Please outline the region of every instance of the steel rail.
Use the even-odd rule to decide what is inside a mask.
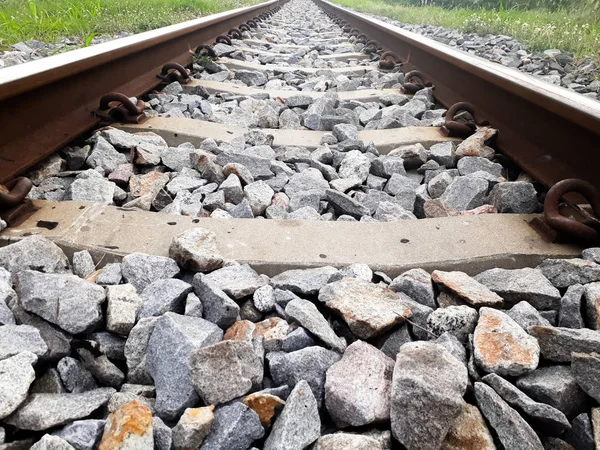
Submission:
[[[325,11],[359,30],[384,48],[392,51],[405,60],[410,56],[409,63],[402,66],[405,71],[418,69],[435,85],[434,94],[437,100],[447,108],[456,102],[468,102],[475,105],[478,118],[487,119],[491,125],[499,130],[496,146],[518,165],[547,187],[567,178],[584,179],[600,189],[600,103],[563,88],[542,81],[523,73],[459,51],[433,40],[338,6],[324,0],[313,0]]]
[[[4,183],[20,174],[25,170],[67,144],[75,137],[97,126],[101,121],[92,114],[98,108],[100,97],[111,92],[119,92],[131,97],[138,97],[158,86],[162,80],[156,77],[164,64],[174,62],[188,66],[190,59],[189,49],[210,42],[219,35],[282,4],[286,0],[271,0],[266,2],[217,14],[85,48],[0,70],[0,183]]]

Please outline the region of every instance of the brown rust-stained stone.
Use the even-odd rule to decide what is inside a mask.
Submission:
[[[155,171],[153,171],[143,175],[135,175],[130,178],[129,184],[131,197],[135,199],[148,194],[153,200],[160,190],[165,187],[169,180],[168,174]]]
[[[211,231],[201,228],[194,228],[185,231],[174,237],[169,248],[169,256],[177,262],[182,267],[195,272],[209,272],[223,267],[223,258],[217,247],[216,240],[216,235]]]
[[[465,402],[459,415],[454,421],[443,442],[440,450],[497,450],[492,436],[481,413],[477,407]]]
[[[324,303],[331,309],[340,314],[351,330],[356,336],[362,339],[368,339],[382,333],[412,316],[411,308],[403,300],[404,294],[394,292],[390,289],[368,282],[354,278],[345,278],[326,286],[319,292],[319,300]]]
[[[285,401],[276,396],[262,392],[257,392],[252,394],[251,394],[244,398],[243,403],[251,409],[255,411],[259,417],[262,425],[266,428],[270,428],[274,417],[285,404]]]
[[[271,317],[273,318],[266,319],[256,324],[256,327],[253,334],[253,339],[263,338],[263,344],[266,351],[279,351],[282,347],[283,340],[287,335],[290,330],[290,325],[284,320],[278,317]]]
[[[226,331],[222,340],[252,341],[256,326],[254,323],[248,320],[243,320],[235,322],[231,327],[229,327]]]
[[[99,446],[99,450],[143,450],[152,449],[154,445],[152,415],[150,409],[138,401],[134,400],[124,405],[116,411],[108,416],[102,439]]]
[[[480,317],[474,333],[474,356],[476,364],[487,372],[503,375],[518,376],[535,370],[539,364],[540,348],[535,338],[530,336],[511,318],[503,312],[485,307],[480,309]]]
[[[432,272],[432,280],[436,283],[440,284],[457,296],[464,300],[468,303],[476,307],[487,306],[498,306],[502,305],[503,301],[502,297],[493,292],[485,286],[463,272],[456,271],[450,272],[436,270]]]
[[[459,144],[454,153],[456,158],[460,158],[468,156],[484,157],[490,159],[495,155],[495,151],[484,143],[491,140],[496,134],[498,130],[490,127],[480,127],[476,133],[469,137]]]

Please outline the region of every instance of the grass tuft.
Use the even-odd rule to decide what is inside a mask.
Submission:
[[[260,0],[72,0],[5,0],[0,3],[0,48],[6,48],[15,43],[32,39],[48,42],[56,42],[61,38],[75,38],[85,45],[90,45],[94,36],[116,34],[124,31],[138,33],[207,15],[260,2]]]
[[[538,51],[554,48],[573,53],[576,57],[591,56],[600,57],[600,25],[596,9],[584,4],[580,9],[565,9],[559,6],[553,10],[542,8],[533,10],[507,9],[502,7],[490,9],[443,8],[439,6],[413,6],[379,0],[332,0],[336,3],[360,11],[387,17],[409,24],[427,24],[484,35],[489,34],[507,35],[528,46],[531,50]]]

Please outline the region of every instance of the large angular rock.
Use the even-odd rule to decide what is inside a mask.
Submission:
[[[540,354],[540,348],[535,338],[530,336],[508,315],[500,311],[485,307],[480,309],[480,314],[473,340],[475,361],[478,366],[488,373],[496,373],[500,375],[518,376],[535,370],[538,366]]]
[[[362,341],[356,341],[347,348],[341,360],[333,364],[327,372],[325,386],[325,403],[329,414],[339,427],[352,426],[360,426],[388,421],[390,417],[390,401],[392,374],[394,366],[393,360],[371,345]]]
[[[465,273],[457,271],[449,272],[434,270],[431,275],[434,282],[443,286],[453,294],[459,297],[468,303],[476,307],[487,306],[498,306],[502,305],[503,299],[498,295],[476,280]]]
[[[289,182],[285,186],[283,190],[290,198],[296,194],[307,191],[316,191],[322,198],[325,194],[325,190],[329,189],[329,184],[318,169],[310,168],[300,173],[295,174],[291,176]]]
[[[346,278],[329,284],[319,291],[319,300],[342,317],[354,334],[361,339],[368,339],[382,333],[397,324],[401,323],[412,315],[412,311],[403,297],[404,294],[398,293],[386,288],[355,278]]]
[[[231,404],[217,408],[214,412],[214,420],[210,432],[199,449],[202,450],[247,450],[254,441],[264,436],[264,430],[256,413],[241,402],[235,402]]]
[[[137,316],[138,319],[146,317],[159,316],[167,312],[183,313],[184,309],[184,304],[188,294],[192,291],[192,286],[182,280],[176,279],[165,279],[155,281],[149,285],[142,291],[140,296],[142,304]]]
[[[537,197],[537,193],[532,183],[524,181],[519,181],[515,182],[502,182],[495,185],[490,192],[487,202],[495,206],[499,213],[530,214],[536,212],[539,203]]]
[[[125,344],[124,353],[128,370],[127,375],[129,383],[152,384],[152,379],[146,369],[146,359],[148,342],[151,336],[158,318],[157,317],[141,318],[132,329]]]
[[[571,370],[578,384],[585,393],[597,401],[600,399],[600,354],[594,353],[589,354],[581,353],[572,353]]]
[[[54,434],[58,436],[66,441],[77,450],[94,450],[98,445],[102,435],[106,421],[104,420],[89,419],[75,421],[67,425]]]
[[[405,272],[395,278],[389,286],[389,288],[396,292],[403,292],[415,301],[432,308],[436,308],[435,295],[430,274],[423,269],[417,268]]]
[[[65,254],[58,246],[48,239],[39,235],[32,235],[10,245],[0,248],[0,267],[6,269],[14,275],[23,270],[34,270],[47,273],[63,273],[67,271],[69,267],[69,262]]]
[[[13,356],[17,355],[22,352],[30,352],[39,357],[44,355],[48,349],[46,342],[42,338],[39,331],[34,327],[27,325],[5,325],[0,327],[0,361]]]
[[[225,403],[250,391],[253,385],[259,385],[263,378],[263,364],[261,359],[257,356],[251,343],[246,341],[227,340],[215,344],[194,350],[191,354],[189,360],[189,365],[192,384],[199,395],[206,404],[217,404]]]
[[[570,418],[586,410],[586,396],[579,386],[570,367],[561,365],[543,367],[525,376],[519,378],[516,383],[518,387],[535,400],[539,402],[545,403],[563,412],[566,416]]]
[[[115,365],[111,362],[103,351],[99,344],[94,341],[81,341],[77,347],[76,352],[86,368],[101,385],[118,388],[123,384],[125,377],[124,373]]]
[[[16,277],[16,288],[21,304],[25,310],[36,314],[48,321],[57,325],[66,331],[75,334],[90,331],[99,323],[102,318],[101,306],[105,299],[104,289],[73,275],[48,274],[27,270],[18,273]]]
[[[37,362],[37,356],[31,352],[25,351],[16,355],[0,361],[0,419],[4,418],[16,410],[26,399],[30,385],[35,379],[35,372],[32,366]]]
[[[477,407],[464,402],[460,414],[457,416],[444,439],[440,450],[463,450],[471,448],[479,450],[496,450],[493,438],[489,430],[481,413]]]
[[[67,189],[65,196],[67,199],[75,201],[82,201],[106,204],[113,204],[115,193],[117,187],[115,183],[111,182],[100,177],[92,177],[88,178],[75,180]]]
[[[190,448],[198,448],[202,443],[210,431],[214,418],[213,410],[215,406],[200,408],[187,408],[179,420],[177,424],[173,429],[172,437],[175,450],[184,450]]]
[[[578,258],[570,259],[545,259],[538,267],[549,281],[557,288],[566,288],[575,284],[586,284],[600,280],[600,265],[592,261]]]
[[[297,294],[306,295],[316,295],[327,284],[340,280],[342,276],[338,269],[330,266],[318,267],[320,268],[288,270],[275,276],[271,279],[271,285],[275,288],[288,290]]]
[[[149,255],[142,253],[133,253],[124,257],[122,263],[122,275],[126,282],[132,284],[140,292],[155,280],[171,278],[177,275],[180,271],[178,265],[173,259],[160,256]]]
[[[44,435],[40,440],[30,447],[30,450],[74,450],[76,449],[63,439],[57,436],[49,435]]]
[[[194,228],[185,231],[174,237],[169,248],[169,256],[177,262],[183,268],[196,272],[209,272],[223,267],[223,258],[218,249],[216,243],[216,234],[202,228]]]
[[[152,413],[150,409],[137,400],[134,400],[125,404],[108,416],[99,448],[103,450],[120,449],[129,449],[133,450],[152,449],[154,445]]]
[[[313,450],[336,450],[340,449],[349,450],[385,450],[381,443],[375,438],[365,435],[341,432],[337,432],[337,433],[321,436],[315,443]]]
[[[526,301],[521,301],[514,306],[509,310],[505,312],[525,330],[528,330],[530,326],[551,326],[550,322],[542,316],[538,310]]]
[[[522,301],[526,301],[539,310],[558,309],[560,302],[560,293],[548,280],[539,269],[525,268],[512,270],[496,268],[485,271],[474,277],[479,282],[502,297],[508,304],[514,304]]]
[[[301,380],[297,384],[288,397],[286,401],[286,405],[274,424],[270,434],[265,442],[263,450],[301,450],[306,448],[312,443],[317,440],[320,434],[321,423],[317,403],[309,385],[305,380]]]
[[[202,300],[203,317],[207,320],[217,325],[222,328],[227,328],[234,324],[241,308],[206,275],[200,274],[195,274],[193,281],[193,285],[194,293]]]
[[[287,304],[285,311],[287,317],[292,319],[301,325],[326,344],[329,348],[343,353],[346,348],[346,343],[344,339],[337,336],[327,321],[312,302],[301,299],[294,299]]]
[[[441,202],[448,208],[455,211],[464,211],[473,209],[483,205],[485,196],[488,188],[488,182],[481,178],[477,178],[460,176],[455,178],[444,191],[440,198]]]
[[[240,265],[231,265],[214,271],[206,275],[206,279],[212,282],[225,293],[235,299],[239,299],[251,295],[259,288],[267,284],[266,280],[247,264]]]
[[[172,429],[168,426],[159,418],[159,417],[155,416],[152,418],[153,424],[154,448],[156,450],[172,450],[173,444],[173,433]]]
[[[223,334],[222,330],[215,325],[203,319],[189,316],[183,316],[173,313],[166,313],[158,319],[147,345],[146,367],[156,386],[156,412],[162,418],[172,420],[180,416],[186,408],[194,406],[199,399],[192,384],[189,366],[189,358],[193,350],[219,342],[222,338]]]
[[[106,173],[114,171],[119,165],[127,163],[127,156],[119,152],[107,141],[102,137],[98,135],[92,151],[86,161],[87,165],[93,168],[101,167]]]
[[[437,335],[441,335],[446,332],[452,334],[461,342],[466,342],[468,335],[474,331],[478,320],[478,314],[476,310],[466,305],[461,305],[457,306],[450,306],[434,310],[427,318],[427,325],[432,332]]]
[[[572,352],[587,353],[600,353],[600,334],[596,331],[584,328],[580,329],[574,329],[558,327],[531,326],[528,330],[529,334],[535,337],[538,341],[541,353],[545,359],[556,362],[570,362]]]
[[[564,440],[570,444],[575,450],[595,450],[596,448],[594,441],[592,426],[588,413],[582,413],[573,419],[571,423],[572,428],[564,436]]]
[[[109,398],[116,392],[113,388],[100,388],[85,393],[51,394],[31,394],[15,413],[4,419],[5,422],[20,429],[27,430],[40,431],[87,417],[94,411],[108,402]]]
[[[65,357],[58,362],[57,369],[63,384],[67,391],[74,393],[80,393],[90,391],[99,387],[97,384],[91,373],[86,369],[83,363],[71,357]]]
[[[569,287],[561,299],[561,304],[560,306],[557,325],[560,327],[577,329],[584,328],[585,325],[582,314],[582,299],[585,289],[583,285],[579,284],[576,284]]]
[[[391,426],[393,436],[409,450],[436,450],[440,448],[447,433],[462,410],[463,396],[467,388],[468,378],[467,368],[441,345],[430,342],[414,342],[403,345],[397,356],[393,374],[391,401]]]
[[[137,314],[142,305],[142,301],[138,295],[134,286],[130,284],[121,284],[123,285],[108,286],[106,289],[107,305],[106,320],[106,330],[126,336],[135,325]]]
[[[349,215],[359,220],[361,217],[370,215],[370,210],[360,202],[341,192],[331,189],[326,189],[326,198],[329,203],[339,215]]]
[[[547,434],[554,435],[559,435],[572,428],[566,416],[560,411],[547,404],[536,402],[508,381],[495,374],[488,374],[481,379],[489,385],[511,406],[521,411],[531,418],[538,426],[542,427]]]
[[[341,356],[337,353],[317,346],[312,346],[290,353],[276,352],[272,352],[267,355],[267,359],[269,366],[271,376],[275,385],[278,386],[286,385],[293,387],[302,380],[308,382],[319,405],[321,404],[324,393],[324,387],[327,370],[336,362],[340,360]]]
[[[490,387],[480,382],[475,382],[475,394],[478,406],[490,425],[495,430],[499,440],[506,449],[525,450],[543,450],[544,448],[539,438],[534,431],[520,415],[513,409]]]

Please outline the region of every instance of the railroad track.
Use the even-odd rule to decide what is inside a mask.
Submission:
[[[55,362],[68,355],[75,356],[100,386],[120,388],[123,382],[155,385],[155,394],[134,386],[119,393],[104,391],[85,401],[117,411],[104,428],[103,449],[117,447],[118,426],[142,424],[140,438],[149,449],[158,429],[175,439],[178,448],[215,448],[303,449],[318,440],[315,449],[354,448],[466,448],[468,438],[460,427],[475,429],[482,448],[493,448],[493,440],[507,448],[539,448],[562,439],[572,444],[592,432],[586,402],[597,397],[591,352],[600,352],[598,330],[600,255],[586,248],[598,242],[600,202],[595,146],[600,136],[600,107],[597,102],[320,0],[266,2],[0,71],[0,184],[0,212],[10,226],[0,233],[0,266],[13,273],[4,283],[8,308],[19,325],[49,326],[71,345],[62,350],[23,345],[41,357],[36,369],[68,381],[68,368]],[[12,415],[0,416],[10,439],[29,445],[47,431],[89,415],[65,408],[64,419],[36,416],[39,406],[31,397]],[[66,301],[55,287],[65,271],[79,275],[81,294],[90,317],[61,317],[50,308]],[[543,405],[542,413],[514,400],[500,375],[520,378],[516,385]],[[293,392],[274,389],[244,401],[261,419],[223,403],[270,385],[289,384]],[[570,390],[545,398],[535,378],[543,369],[552,382],[570,383]],[[255,342],[259,328],[264,335],[259,371],[246,341],[230,345],[221,336]],[[575,376],[555,364],[570,362],[568,347],[581,352]],[[202,344],[180,317],[202,318]],[[382,371],[377,381],[355,369],[367,360]],[[153,285],[164,278],[182,292],[174,299]],[[413,373],[397,362],[393,382],[385,355],[415,367]],[[148,331],[142,317],[159,317],[161,333]],[[217,377],[217,366],[246,373],[240,378]],[[193,368],[211,381],[187,376],[189,354],[194,347]],[[334,431],[348,428],[363,433],[321,436],[321,425]],[[25,269],[51,273],[46,281],[16,273]],[[388,392],[369,403],[363,385]],[[288,403],[271,430],[272,414],[289,393]],[[97,285],[109,286],[106,314]],[[150,411],[169,425],[154,422],[154,436],[147,419]],[[186,408],[202,404],[218,407],[183,414]],[[424,388],[405,387],[412,376],[425,382]],[[495,416],[495,407],[512,418],[508,425]],[[408,340],[429,342],[397,351]],[[148,354],[148,370],[135,366]],[[467,370],[461,363],[461,351],[470,357]],[[430,371],[443,373],[439,380],[427,379]],[[137,350],[121,350],[126,338]],[[574,328],[573,345],[562,342]],[[68,400],[57,397],[47,411]],[[235,352],[246,366],[236,369]],[[361,411],[348,412],[349,405],[360,405]],[[187,345],[182,357],[173,349]],[[454,348],[454,359],[443,347]]]

